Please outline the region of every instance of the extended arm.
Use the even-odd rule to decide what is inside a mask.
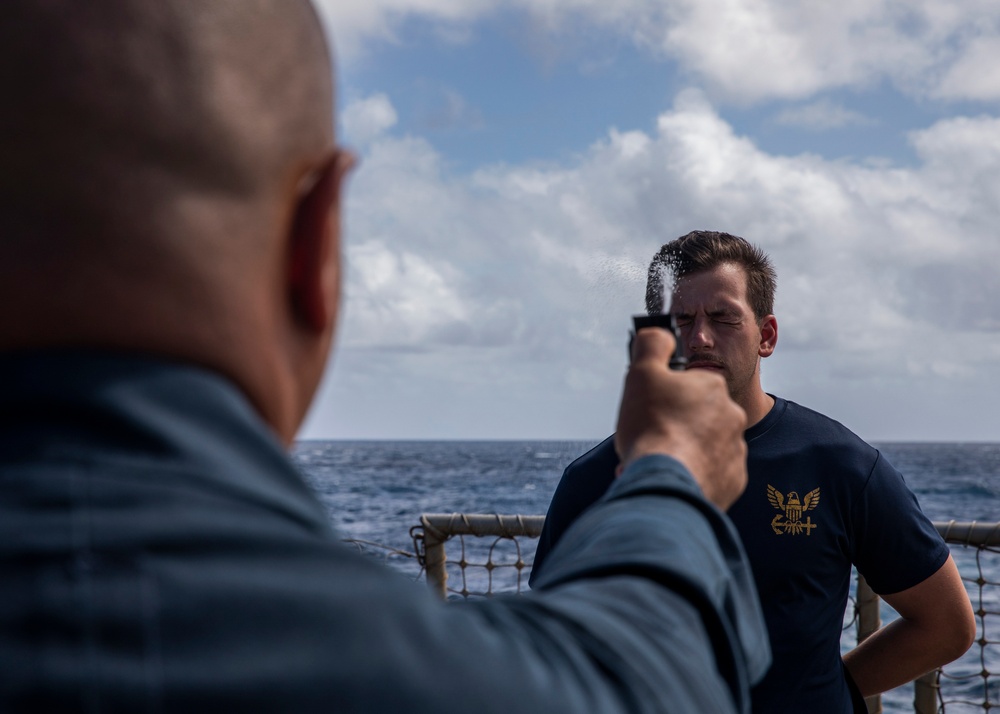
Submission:
[[[533,587],[543,571],[549,554],[575,520],[587,509],[603,496],[614,481],[619,461],[612,436],[608,438],[572,462],[564,471],[551,499],[537,544],[528,584]]]
[[[367,652],[392,679],[392,685],[351,679],[359,702],[377,695],[380,711],[439,712],[468,710],[530,714],[702,712],[714,714],[749,713],[749,687],[762,676],[770,661],[768,638],[747,561],[734,528],[720,509],[739,494],[746,482],[742,433],[744,416],[726,394],[724,382],[715,375],[669,374],[665,366],[673,343],[666,334],[636,337],[637,354],[627,378],[617,439],[626,467],[609,492],[575,522],[553,550],[533,593],[444,607],[426,600],[407,609],[381,600],[391,596],[383,581],[366,588],[365,608],[377,614],[362,636],[355,636],[354,659]],[[439,689],[423,682],[444,679]]]
[[[746,487],[745,444],[741,435],[746,415],[728,398],[723,381],[714,375],[669,373],[665,359],[673,350],[672,339],[662,330],[642,330],[635,340],[632,366],[626,379],[615,442],[625,470],[603,499],[581,516],[554,549],[531,597],[523,600],[559,614],[560,628],[568,621],[588,634],[579,641],[600,658],[605,676],[590,680],[591,686],[604,686],[636,700],[627,709],[660,711],[746,711],[750,684],[762,677],[770,661],[768,638],[746,558],[734,528],[722,512]]]
[[[959,657],[967,651],[975,638],[976,628],[972,607],[953,559],[949,557],[940,569],[921,583],[900,592],[881,597],[900,614],[900,618],[876,632],[844,657],[845,663],[863,695],[867,697],[904,684]]]

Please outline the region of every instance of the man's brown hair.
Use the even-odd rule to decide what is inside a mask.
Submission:
[[[653,258],[649,267],[646,292],[646,307],[648,314],[661,314],[664,310],[666,301],[664,276],[668,276],[675,281],[688,275],[712,269],[721,264],[734,264],[742,267],[747,276],[747,300],[758,321],[767,315],[772,314],[776,287],[776,273],[769,257],[763,250],[741,237],[722,232],[700,230],[691,232],[663,245]]]

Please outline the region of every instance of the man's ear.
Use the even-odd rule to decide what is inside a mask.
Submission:
[[[761,332],[761,338],[758,353],[760,357],[764,358],[768,357],[773,353],[776,346],[778,335],[778,327],[775,315],[767,315],[761,322],[760,330]]]
[[[322,332],[328,329],[335,319],[339,303],[341,254],[340,245],[341,196],[345,177],[356,161],[351,153],[339,148],[333,151],[311,175],[312,182],[303,188],[297,200],[290,239],[290,252],[288,284],[290,292],[291,306],[297,321],[311,331]]]

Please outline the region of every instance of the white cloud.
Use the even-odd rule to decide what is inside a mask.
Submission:
[[[1000,120],[986,117],[945,120],[912,135],[920,164],[908,169],[827,161],[808,154],[791,157],[771,156],[726,123],[700,91],[687,90],[658,119],[655,132],[613,131],[570,165],[486,166],[469,175],[448,174],[437,151],[420,139],[381,135],[368,148],[348,194],[347,308],[340,343],[352,365],[352,384],[379,384],[381,389],[416,390],[395,381],[419,378],[429,385],[462,384],[466,400],[496,400],[494,416],[523,409],[552,410],[553,432],[535,436],[601,436],[617,396],[630,314],[641,311],[647,262],[661,243],[695,228],[720,229],[743,235],[768,249],[778,267],[779,352],[788,368],[765,370],[772,389],[812,394],[820,385],[856,381],[876,394],[903,386],[913,375],[960,392],[996,368],[991,362],[1000,352],[1000,287],[995,277],[1000,267]],[[390,368],[393,353],[421,354],[419,363],[410,358]],[[545,393],[552,404],[534,404]]]
[[[941,79],[935,86],[932,92],[933,96],[946,99],[967,99],[995,101],[1000,97],[1000,33],[990,36],[978,37],[968,43],[959,57],[945,71]]]
[[[397,123],[398,117],[395,109],[386,95],[382,93],[378,93],[363,99],[359,99],[351,102],[345,107],[341,115],[341,121],[344,131],[346,142],[357,145],[363,145],[368,143],[385,132]]]
[[[455,31],[454,27],[474,20],[495,9],[496,0],[312,0],[334,41],[338,57],[351,58],[363,53],[363,45],[372,40],[398,42],[398,27],[408,18],[419,18],[440,24],[442,28],[440,37],[457,41],[465,35]]]
[[[796,3],[783,0],[622,0],[612,3],[599,0],[357,0],[316,0],[338,41],[341,58],[352,59],[368,41],[399,41],[397,34],[407,19],[418,18],[441,27],[443,40],[457,42],[469,35],[457,30],[501,12],[521,12],[530,17],[542,33],[552,35],[595,31],[615,34],[653,52],[673,58],[719,97],[746,102],[772,98],[801,99],[830,88],[867,88],[885,80],[914,95],[947,99],[1000,100],[1000,16],[995,0],[845,0],[835,3]],[[581,64],[594,61],[585,52]]]

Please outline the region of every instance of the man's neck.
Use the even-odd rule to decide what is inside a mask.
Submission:
[[[739,401],[740,405],[747,414],[747,428],[754,426],[764,418],[770,411],[774,407],[775,399],[761,389],[756,389],[750,393],[746,399]]]

